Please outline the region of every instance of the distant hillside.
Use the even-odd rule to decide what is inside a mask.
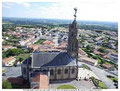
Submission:
[[[69,25],[72,21],[73,20],[69,20],[57,19],[42,19],[28,18],[15,18],[3,17],[2,22],[3,20],[3,24],[10,24],[25,25],[23,24],[32,25],[49,25],[47,26],[51,25],[51,26],[55,25],[64,27]],[[94,21],[82,21],[78,20],[77,23],[78,21],[79,28],[83,29],[98,30],[110,30],[117,31],[118,29],[118,23],[116,22],[108,22]]]

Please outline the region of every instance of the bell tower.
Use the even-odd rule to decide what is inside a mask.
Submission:
[[[75,12],[74,17],[74,22],[73,20],[72,24],[69,25],[69,29],[68,40],[68,44],[67,51],[68,55],[72,58],[76,58],[77,61],[78,53],[78,46],[77,33],[78,33],[77,26],[76,18],[77,16],[76,17],[77,10],[78,9],[74,8]]]

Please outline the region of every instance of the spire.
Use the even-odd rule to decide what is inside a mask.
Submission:
[[[76,21],[76,17],[78,16],[76,16],[77,10],[77,8],[74,8],[75,12],[74,17],[74,21]]]
[[[67,49],[68,55],[72,58],[76,58],[77,61],[78,53],[78,46],[77,33],[78,32],[77,29],[77,24],[76,19],[77,15],[76,17],[77,10],[78,9],[74,8],[75,11],[74,16],[74,22],[73,20],[72,24],[69,25],[69,29],[68,40],[68,45]]]

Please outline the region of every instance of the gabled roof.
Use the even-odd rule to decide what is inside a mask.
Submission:
[[[67,52],[42,52],[38,53],[33,53],[32,57],[32,61],[31,66],[33,68],[37,68],[49,66],[64,66],[62,65],[67,66],[76,66],[76,59],[73,59],[68,56]]]
[[[12,56],[8,58],[4,58],[2,61],[3,63],[7,63],[14,60],[15,62],[16,58]]]

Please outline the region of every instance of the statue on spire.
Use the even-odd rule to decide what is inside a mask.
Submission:
[[[74,16],[74,20],[76,20],[76,19],[77,15],[76,17],[77,9],[78,8],[74,8],[75,12]]]

